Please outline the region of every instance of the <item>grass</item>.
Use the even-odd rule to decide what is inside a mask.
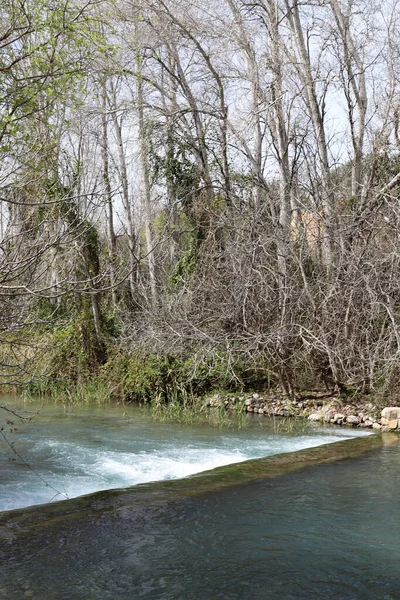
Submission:
[[[201,400],[191,399],[183,389],[181,392],[174,392],[171,397],[168,403],[163,402],[159,396],[149,403],[149,414],[152,419],[162,422],[174,422],[184,424],[206,424],[220,428],[228,428],[241,429],[247,425],[247,416],[243,410],[243,406],[238,405],[231,409],[227,409],[223,404],[217,407],[207,407]]]
[[[312,426],[306,418],[298,416],[293,415],[288,417],[278,417],[272,416],[273,430],[275,434],[296,435],[304,434],[312,430]]]
[[[195,399],[184,389],[179,390],[175,388],[170,390],[167,403],[161,394],[156,394],[151,401],[144,404],[147,408],[147,414],[153,419],[160,422],[174,422],[184,424],[208,424],[214,427],[241,429],[246,426],[247,419],[242,402],[228,408],[222,403],[219,407],[207,407],[201,399]],[[60,381],[44,381],[39,379],[31,381],[23,390],[22,397],[26,400],[45,396],[53,398],[55,402],[60,402],[81,405],[106,405],[113,401],[109,386],[101,380],[83,383],[78,383],[72,386]]]
[[[108,386],[98,382],[78,383],[73,386],[69,386],[58,382],[48,382],[42,383],[38,380],[25,387],[22,393],[22,398],[27,399],[46,396],[53,398],[55,402],[67,402],[72,404],[91,405],[103,405],[108,404],[111,400],[111,395]]]

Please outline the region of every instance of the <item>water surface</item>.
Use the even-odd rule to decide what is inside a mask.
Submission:
[[[136,486],[137,492],[100,492],[94,496],[51,505],[7,514],[10,536],[2,545],[2,574],[0,598],[22,598],[25,594],[37,600],[143,599],[150,600],[241,600],[245,598],[280,600],[395,600],[399,598],[400,572],[400,498],[399,494],[400,460],[398,437],[394,435],[383,448],[371,450],[361,457],[308,467],[270,479],[263,479],[261,468],[257,480],[235,486],[235,468],[240,482],[247,470],[278,461],[275,457],[215,470],[208,475],[197,475],[193,479]],[[289,459],[303,456],[313,461],[319,454],[334,455],[335,444],[289,455]],[[226,472],[230,478],[229,486],[218,488],[218,481],[226,479]],[[201,490],[193,495],[185,492],[199,485]],[[58,507],[71,505],[71,511],[57,512]],[[339,446],[352,444],[350,439]],[[203,480],[211,489],[204,489]]]
[[[45,482],[79,498],[0,513],[0,598],[46,600],[219,600],[328,600],[398,600],[400,596],[400,452],[397,434],[346,439],[358,433],[352,430],[310,428],[291,435],[276,432],[268,419],[254,417],[245,431],[222,431],[205,426],[188,427],[151,422],[144,414],[121,407],[94,409],[46,406],[32,422],[9,434],[23,460],[18,462],[7,444],[2,447],[1,474],[1,497],[4,505],[19,506],[50,500],[55,492]],[[213,470],[184,479],[176,479],[208,468]],[[105,490],[86,496],[79,495],[95,489]]]
[[[285,433],[280,420],[274,422],[264,417],[249,418],[250,426],[242,430],[224,430],[205,425],[192,426],[153,422],[143,410],[125,406],[92,407],[35,403],[22,404],[14,399],[8,399],[8,406],[30,411],[34,416],[31,422],[23,424],[13,417],[14,424],[5,429],[8,441],[12,443],[18,455],[0,437],[0,511],[74,497],[100,490],[128,486],[151,481],[179,478],[223,465],[319,445],[362,434],[353,429],[326,429],[302,423],[291,434]]]

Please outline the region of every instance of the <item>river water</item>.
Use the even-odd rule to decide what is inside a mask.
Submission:
[[[368,451],[360,456],[327,463],[325,458],[337,448],[353,448],[351,440],[285,455],[287,469],[267,479],[269,465],[282,459],[273,457],[227,466],[187,479],[144,484],[125,490],[99,492],[92,496],[6,513],[0,521],[0,532],[3,536],[1,560],[0,598],[19,598],[81,600],[119,599],[174,600],[304,600],[330,599],[341,600],[398,600],[400,596],[400,454],[397,435],[384,437],[382,448],[370,437],[355,443],[375,442]],[[205,466],[210,449],[208,435],[214,435],[218,450],[211,460],[245,459],[247,452],[272,454],[271,435],[255,419],[252,427],[242,432],[223,432],[202,427],[186,428],[151,423],[145,418],[120,416],[114,424],[105,419],[108,440],[115,440],[110,451],[115,465],[127,465],[125,427],[133,427],[138,438],[152,433],[157,448],[136,448],[134,456],[160,456],[171,451],[174,444],[180,444],[180,454],[168,458],[173,464]],[[89,449],[87,467],[82,475],[85,479],[96,463],[92,457],[92,443],[97,444],[98,452],[105,452],[103,434],[95,434],[94,421],[102,419],[100,411],[93,416],[85,439],[79,431],[82,416],[71,412],[60,429],[69,438],[62,442]],[[300,438],[312,445],[350,434],[346,430],[318,432],[313,430]],[[300,439],[277,435],[288,450],[296,450]],[[203,455],[200,461],[183,459],[186,446]],[[38,433],[30,431],[26,448],[35,448]],[[170,464],[163,472],[169,478],[180,475]],[[126,482],[126,472],[119,476]],[[246,450],[253,445],[259,449]]]
[[[0,511],[74,497],[99,490],[122,487],[157,480],[180,478],[223,465],[324,444],[356,435],[352,429],[325,429],[313,426],[300,426],[291,433],[277,433],[276,429],[283,429],[280,421],[274,422],[262,417],[251,419],[250,426],[238,431],[202,425],[192,426],[153,422],[141,408],[118,406],[103,407],[60,405],[52,403],[21,403],[12,398],[5,398],[8,406],[33,417],[31,421],[24,424],[12,416],[13,423],[4,430],[8,441],[19,454],[14,453],[5,440],[0,437]]]

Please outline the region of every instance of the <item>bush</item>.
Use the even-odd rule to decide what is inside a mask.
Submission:
[[[100,377],[103,382],[109,386],[111,394],[116,398],[128,401],[151,402],[155,397],[166,403],[179,397],[191,398],[200,397],[213,390],[220,389],[231,391],[240,391],[248,389],[256,389],[271,384],[271,378],[270,373],[249,359],[238,359],[233,363],[223,354],[215,352],[204,355],[200,353],[173,355],[161,355],[141,353],[130,355],[117,351],[114,355],[101,369]]]

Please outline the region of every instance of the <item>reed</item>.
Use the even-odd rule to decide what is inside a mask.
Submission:
[[[185,389],[171,391],[168,403],[164,402],[160,395],[156,396],[147,406],[148,413],[152,419],[162,422],[174,422],[184,424],[206,424],[220,428],[227,428],[242,429],[247,425],[248,420],[242,406],[238,405],[232,408],[227,408],[222,404],[216,407],[207,407],[202,401],[189,396]]]

